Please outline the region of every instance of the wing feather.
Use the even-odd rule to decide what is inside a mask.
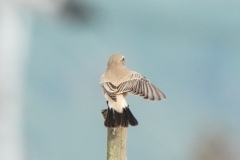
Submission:
[[[139,81],[141,82],[140,85],[141,83],[140,87],[141,85],[141,91],[140,96],[142,96],[142,97],[145,95],[144,91],[145,93],[144,86],[144,85],[143,81]]]
[[[115,101],[117,101],[116,96],[116,94],[120,94],[125,92],[129,92],[133,94],[138,95],[144,98],[144,99],[157,100],[166,99],[166,97],[159,89],[143,76],[140,74],[136,72],[132,72],[132,73],[128,75],[125,81],[117,85],[112,84],[110,81],[106,81],[104,75],[101,77],[100,82],[101,86],[103,87],[105,92]]]
[[[154,99],[159,100],[160,100],[160,96],[158,94],[156,90],[152,84],[148,85],[151,87],[154,98]]]
[[[148,88],[148,97],[150,100],[154,100],[153,92],[149,83],[146,83]]]
[[[140,89],[139,85],[140,87],[139,83],[141,83],[137,80],[135,81],[137,81],[135,89],[135,93],[138,94],[139,94]]]
[[[116,94],[112,93],[108,91],[103,87],[105,93],[107,93],[110,98],[114,101],[117,102]]]
[[[162,99],[166,99],[166,97],[156,86],[152,84],[156,90],[156,91],[160,97],[160,101]]]
[[[146,99],[148,99],[148,88],[146,82],[143,82],[144,90],[144,94],[143,98]]]

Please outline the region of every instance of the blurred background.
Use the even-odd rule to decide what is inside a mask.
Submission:
[[[168,99],[164,101],[148,101],[136,96],[128,96],[127,99],[133,113],[139,122],[139,126],[128,128],[128,159],[137,160],[236,160],[240,159],[240,21],[240,1],[234,0],[215,0],[171,1],[153,0],[133,2],[129,1],[65,0],[0,0],[0,160],[99,160],[106,159],[106,152],[107,132],[104,126],[101,110],[107,107],[98,82],[100,77],[104,73],[109,56],[115,53],[122,53],[125,57],[127,67],[144,75],[164,92]]]

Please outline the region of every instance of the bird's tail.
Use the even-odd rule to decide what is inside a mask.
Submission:
[[[123,112],[121,113],[120,113],[113,109],[108,107],[107,114],[104,124],[106,127],[111,128],[122,126],[123,127],[128,127],[128,125],[134,126],[138,125],[138,122],[131,112],[129,108],[130,107],[127,107],[123,108]]]

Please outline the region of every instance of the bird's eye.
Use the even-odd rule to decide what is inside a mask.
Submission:
[[[124,56],[122,60],[123,61],[125,61]]]

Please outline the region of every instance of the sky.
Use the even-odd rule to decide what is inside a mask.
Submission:
[[[85,159],[89,160],[106,159],[106,153],[107,131],[103,124],[101,110],[107,107],[99,83],[99,79],[106,69],[109,56],[117,52],[125,55],[126,67],[142,74],[158,87],[166,96],[168,100],[160,101],[149,101],[133,95],[128,96],[127,100],[132,112],[138,120],[139,124],[137,127],[129,127],[128,134],[127,155],[128,159],[153,160],[163,159],[168,160],[190,160],[199,159],[202,146],[207,146],[209,141],[217,137],[226,141],[228,159],[238,159],[240,145],[240,107],[240,73],[240,22],[239,15],[240,2],[235,0],[227,1],[197,1],[158,1],[154,0],[133,2],[127,1],[91,1],[78,1],[86,6],[87,16],[86,21],[58,16],[50,16],[31,10],[31,26],[29,30],[30,36],[28,60],[25,67],[24,104],[24,124],[25,150],[29,160],[48,160]]]

